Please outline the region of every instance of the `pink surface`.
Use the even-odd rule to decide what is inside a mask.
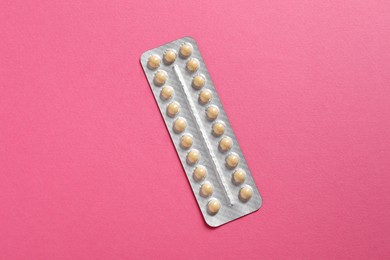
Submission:
[[[230,259],[342,258],[381,259],[390,257],[390,6],[390,1],[232,1],[223,4],[212,1],[170,2],[93,1],[87,2],[67,1],[0,1],[0,259],[129,259],[133,258],[204,259],[210,257]],[[139,63],[141,52],[186,35],[196,39],[264,200],[260,211],[216,229],[210,228],[204,223]]]

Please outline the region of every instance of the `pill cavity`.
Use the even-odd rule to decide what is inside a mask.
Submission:
[[[167,107],[167,112],[168,116],[173,117],[174,117],[178,114],[180,110],[180,106],[179,103],[174,101],[175,102],[171,102]]]
[[[198,162],[200,158],[200,154],[198,150],[194,149],[191,150],[191,151],[187,153],[187,155],[186,160],[189,165],[193,165],[197,163]]]
[[[218,199],[212,199],[208,202],[207,206],[207,210],[208,214],[212,215],[216,215],[219,211],[221,207],[221,205]]]
[[[253,191],[251,187],[247,185],[246,185],[240,189],[239,194],[239,198],[242,202],[246,202],[250,200],[253,194]]]
[[[197,60],[198,59],[192,58],[189,60],[188,61],[186,65],[186,69],[190,72],[192,73],[197,71],[199,67],[199,61]]]
[[[202,74],[197,74],[199,75],[195,75],[192,80],[192,87],[197,90],[200,90],[205,84],[205,80],[206,82],[205,76]]]
[[[231,149],[231,148],[233,144],[232,139],[229,137],[223,137],[219,142],[219,149],[221,152],[225,152]]]
[[[157,55],[152,55],[148,58],[147,67],[152,70],[157,69],[160,65],[160,57]]]
[[[212,93],[209,89],[205,89],[201,91],[199,95],[199,103],[201,104],[205,104],[209,103],[212,97]]]
[[[245,171],[244,171],[240,169],[239,169],[235,171],[234,172],[232,176],[232,182],[236,185],[238,185],[244,183],[246,176],[246,175]]]
[[[192,45],[189,43],[183,43],[180,48],[179,53],[180,57],[185,58],[189,58],[187,57],[191,56],[193,49]]]
[[[205,183],[201,185],[200,190],[200,195],[203,197],[208,197],[212,195],[213,191],[213,187],[211,183],[207,182],[205,182]]]
[[[170,86],[164,86],[161,91],[160,94],[160,98],[164,100],[167,100],[171,98],[173,94],[173,90],[174,91],[172,87]]]
[[[207,118],[211,121],[215,120],[218,116],[219,112],[219,108],[217,106],[213,105],[211,106],[209,106],[206,110],[206,114]]]
[[[225,125],[221,122],[217,122],[213,124],[212,129],[212,133],[213,135],[218,137],[219,136],[223,135],[225,130]]]
[[[157,86],[161,86],[165,84],[167,80],[168,76],[168,75],[165,71],[161,70],[160,70],[156,72],[154,76],[154,84]]]
[[[180,145],[183,149],[187,149],[191,147],[193,143],[193,139],[192,136],[188,135],[183,135],[180,140]]]
[[[202,166],[204,165],[199,165],[194,169],[193,173],[193,177],[196,181],[200,181],[203,180],[206,176],[207,172],[206,167]]]
[[[170,64],[174,63],[177,57],[176,51],[172,50],[173,49],[169,49],[165,51],[163,55],[163,60],[166,65],[170,65]]]
[[[173,127],[175,133],[179,133],[183,132],[186,128],[187,127],[187,123],[185,119],[181,117],[177,118],[174,122]]]
[[[226,166],[231,169],[235,168],[238,165],[239,161],[239,156],[237,154],[233,153],[232,153],[227,156],[225,162],[226,160]]]

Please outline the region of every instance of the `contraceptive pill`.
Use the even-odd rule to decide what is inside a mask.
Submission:
[[[180,104],[178,102],[174,101],[175,102],[172,102],[168,105],[166,110],[168,115],[168,116],[173,117],[174,117],[179,113],[180,109]]]
[[[233,142],[231,138],[229,137],[223,137],[219,142],[219,147],[220,151],[225,152],[231,149],[231,148],[233,144]]]
[[[148,68],[153,70],[158,68],[160,65],[160,57],[157,55],[152,55],[148,58],[148,62],[147,64]]]
[[[223,122],[217,122],[215,123],[214,123],[212,127],[212,131],[213,135],[218,137],[219,136],[223,135],[225,130],[225,126]]]
[[[167,80],[168,76],[167,72],[163,71],[164,70],[160,70],[156,72],[154,76],[154,83],[156,86],[160,86],[164,85]]]
[[[166,100],[170,99],[172,96],[174,91],[172,87],[170,86],[164,86],[161,91],[160,94],[161,99]]]
[[[233,183],[236,185],[242,184],[245,180],[246,175],[245,171],[244,171],[240,169],[236,170],[235,170],[233,174],[232,179]]]
[[[219,226],[253,212],[260,208],[262,200],[246,161],[238,144],[237,140],[208,71],[195,41],[189,37],[185,37],[147,51],[141,57],[141,63],[150,86],[173,142],[198,205],[207,224],[213,227]],[[179,178],[181,173],[169,172],[167,176],[174,178]],[[245,125],[236,125],[241,128],[251,125],[250,116]],[[167,146],[155,147],[155,149],[167,150]],[[166,199],[171,200],[180,195],[175,193],[172,197]],[[225,61],[216,61],[224,67]],[[226,87],[224,91],[230,91]],[[173,164],[175,158],[171,158]],[[159,131],[157,128],[152,131]],[[208,58],[213,59],[212,55]]]
[[[204,75],[202,74],[197,74],[199,75],[195,75],[192,80],[192,84],[193,88],[197,90],[201,89],[204,85],[206,80]]]
[[[185,134],[187,135],[183,135],[180,140],[180,145],[183,149],[187,149],[191,147],[193,143],[193,139],[191,135]]]
[[[169,65],[171,64],[176,60],[177,56],[176,51],[171,49],[169,49],[165,51],[163,55],[163,60],[165,64]]]
[[[238,154],[233,153],[229,154],[226,158],[226,165],[229,169],[233,169],[233,168],[237,167],[237,166],[239,162],[239,156],[237,155]]]
[[[174,122],[173,126],[175,133],[181,133],[186,129],[187,125],[187,123],[185,119],[181,117],[178,117]],[[177,113],[176,107],[171,108],[172,111],[168,112],[172,114]]]
[[[207,118],[211,121],[215,120],[218,116],[219,112],[219,108],[217,106],[213,105],[209,106],[206,110],[206,114]]]
[[[211,183],[207,182],[203,184],[202,184],[200,188],[200,195],[203,197],[208,197],[212,195],[213,191],[213,187]]]
[[[205,104],[209,103],[212,97],[212,92],[210,90],[206,89],[202,90],[199,94],[199,101],[201,104]]]
[[[209,201],[207,205],[207,210],[210,215],[214,215],[217,214],[221,207],[221,205],[219,201],[220,200],[214,199],[213,199]]]
[[[202,165],[198,165],[198,167],[197,165],[193,172],[193,178],[196,180],[194,181],[199,181],[203,180],[206,176],[207,172],[206,168]]]
[[[189,72],[192,73],[197,71],[199,67],[199,61],[196,59],[195,58],[191,58],[191,59],[187,61],[186,67]]]
[[[188,58],[192,53],[193,48],[191,44],[187,42],[183,42],[179,49],[180,56],[183,58]]]
[[[186,157],[187,163],[187,164],[191,165],[195,165],[198,162],[200,158],[200,152],[197,150],[195,149],[193,149],[187,153],[187,159]]]
[[[240,200],[245,202],[249,200],[252,196],[253,190],[252,192],[252,188],[246,185],[247,186],[245,186],[240,189],[239,196]]]

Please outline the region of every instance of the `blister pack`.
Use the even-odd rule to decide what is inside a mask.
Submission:
[[[141,64],[173,142],[206,223],[212,227],[216,227],[255,211],[261,207],[262,200],[232,129],[198,48],[194,40],[190,37],[185,37],[145,52],[141,55]]]

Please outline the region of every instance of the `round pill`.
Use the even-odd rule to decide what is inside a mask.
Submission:
[[[216,122],[218,123],[213,124],[212,131],[213,135],[216,136],[222,136],[220,135],[224,134],[225,129],[225,125],[221,122]]]
[[[193,58],[191,59],[187,62],[186,67],[189,72],[194,72],[198,70],[199,66],[199,61],[197,59]]]
[[[214,215],[217,214],[221,207],[221,205],[218,199],[212,199],[208,202],[207,206],[207,210],[210,215]]]
[[[229,154],[226,158],[226,163],[227,167],[232,169],[236,167],[238,165],[239,161],[239,156],[237,154],[233,153]]]
[[[200,158],[200,154],[198,150],[194,149],[193,149],[189,152],[188,152],[186,160],[189,165],[193,165],[197,163],[198,162]]]
[[[172,102],[168,105],[167,110],[167,112],[168,116],[173,117],[178,114],[178,113],[180,110],[180,106],[178,102]]]
[[[170,86],[164,86],[161,91],[160,94],[161,99],[166,100],[170,99],[172,96],[173,92],[173,88]]]
[[[169,65],[173,63],[176,59],[177,55],[175,51],[168,49],[170,50],[166,50],[163,55],[163,60],[165,64]]]
[[[164,71],[160,70],[156,72],[154,78],[154,84],[158,86],[160,86],[164,85],[168,77],[168,74]]]
[[[219,147],[220,151],[225,152],[227,151],[232,147],[233,143],[231,138],[227,137],[223,137],[220,141],[219,143]]]
[[[211,195],[213,192],[213,185],[212,187],[211,183],[207,182],[203,184],[202,184],[200,188],[200,195],[203,197],[207,197],[211,196]]]
[[[187,57],[191,56],[193,48],[192,48],[191,44],[187,43],[183,43],[180,48],[179,53],[182,58],[189,58]]]
[[[160,66],[160,57],[157,55],[153,55],[149,57],[148,60],[147,64],[148,68],[153,70],[156,69]]]
[[[183,149],[187,149],[191,147],[193,143],[193,138],[189,135],[183,135],[180,140],[180,145]]]
[[[204,179],[206,177],[207,171],[205,167],[201,165],[200,165],[196,167],[193,172],[193,177],[196,181],[200,181]]]
[[[232,180],[234,184],[239,185],[237,184],[241,184],[245,181],[246,175],[246,174],[243,170],[239,169],[240,170],[237,170],[233,173]]]
[[[211,121],[215,120],[217,117],[219,113],[219,111],[218,107],[213,105],[214,106],[209,106],[206,111],[207,118]]]
[[[211,100],[212,96],[212,92],[208,89],[205,89],[201,91],[199,95],[199,101],[201,104],[205,104],[207,103]]]
[[[187,127],[187,123],[185,119],[181,117],[177,118],[174,122],[173,127],[175,133],[179,133],[183,132],[186,128]]]
[[[252,197],[253,191],[251,187],[247,185],[246,185],[240,189],[239,194],[239,199],[244,202],[247,202]]]
[[[204,75],[200,74],[195,76],[194,76],[192,81],[192,85],[194,89],[198,90],[202,88],[204,85],[206,80]]]

